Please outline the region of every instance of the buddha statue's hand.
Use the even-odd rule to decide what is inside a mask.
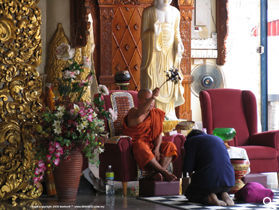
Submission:
[[[161,31],[161,25],[158,19],[154,24],[154,32],[157,37],[159,35]]]
[[[179,42],[177,45],[176,55],[175,57],[174,66],[178,68],[180,67],[180,64],[184,50],[184,46],[182,42]]]
[[[182,55],[184,51],[184,46],[182,42],[179,42],[177,48],[177,55],[181,57],[182,57]]]

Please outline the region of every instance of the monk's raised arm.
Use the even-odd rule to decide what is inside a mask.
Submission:
[[[153,93],[149,92],[149,94],[141,94],[144,96],[141,96],[140,94],[139,99],[141,102],[139,106],[138,105],[137,113],[137,117],[140,118],[143,116],[146,117],[146,113],[147,115],[152,108],[153,108],[155,99],[159,94],[160,89],[159,88],[155,88],[152,92]]]
[[[149,90],[148,89],[140,90],[138,94],[138,106],[137,108],[133,108],[128,112],[126,120],[127,120],[127,125],[130,126],[135,126],[143,122],[148,115],[150,111],[154,106],[155,98],[156,97],[159,95],[159,88],[155,88],[152,92]]]

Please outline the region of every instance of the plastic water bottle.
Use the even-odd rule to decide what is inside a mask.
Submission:
[[[184,195],[186,190],[189,185],[191,181],[191,179],[188,172],[186,172],[185,177],[184,176],[181,180],[181,181],[180,185],[181,183],[180,195]]]
[[[206,128],[202,128],[202,130],[206,135],[207,133],[207,129]]]
[[[114,195],[115,191],[114,193],[114,172],[112,171],[112,167],[113,166],[109,165],[106,172],[106,195]]]

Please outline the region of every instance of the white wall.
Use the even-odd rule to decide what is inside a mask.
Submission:
[[[223,66],[219,66],[223,71],[225,79],[225,88],[231,88],[251,90],[256,96],[258,103],[258,111],[260,111],[260,55],[256,53],[256,49],[259,45],[259,39],[251,36],[250,31],[260,20],[259,0],[235,0],[228,2],[230,8],[228,22],[228,36],[226,42],[227,51],[226,62]],[[195,121],[201,121],[201,116],[199,99],[192,94],[192,100],[191,104],[192,108],[192,119]],[[215,0],[211,0],[211,9],[209,8],[212,14],[211,22],[210,26],[211,30],[208,34],[208,37],[201,37],[203,38],[207,38],[211,36],[211,32],[215,32],[216,28],[215,22],[216,24],[215,7],[216,7]],[[216,63],[216,59],[204,59],[203,63]],[[192,61],[192,70],[195,66]],[[213,6],[215,10],[212,10]],[[260,124],[260,119],[258,121]]]
[[[198,7],[196,12],[200,12],[204,14],[202,15],[196,13],[197,17],[196,18],[194,14],[193,16],[192,25],[192,39],[205,39],[212,38],[212,33],[216,33],[216,0],[199,0],[199,3],[195,5],[200,7],[199,9]],[[191,98],[192,120],[201,122],[201,114],[199,98],[192,93]],[[197,61],[201,62],[204,64],[208,63],[211,64],[216,64],[216,59],[192,59],[191,68],[192,70],[198,65],[194,63]],[[206,15],[207,20],[204,25],[195,25],[195,22],[196,23],[203,22],[195,19],[198,18],[205,18],[204,15]],[[194,30],[194,26],[198,26],[198,30]]]
[[[46,40],[48,45],[50,41],[56,30],[58,23],[62,23],[63,28],[65,33],[68,38],[70,38],[70,1],[68,0],[45,0],[43,1],[47,1],[47,22],[46,29],[47,27],[46,34]]]
[[[58,23],[62,23],[65,33],[68,38],[70,38],[70,1],[68,0],[40,0],[38,5],[41,11],[42,21],[41,29],[42,47],[42,60],[41,65],[37,68],[38,70],[41,74],[45,72],[45,68],[47,61],[47,53],[49,45],[50,42],[57,28]]]

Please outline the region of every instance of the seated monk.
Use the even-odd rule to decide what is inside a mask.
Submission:
[[[155,88],[153,91],[149,90],[140,90],[138,93],[138,107],[131,108],[127,115],[124,119],[123,126],[123,134],[132,137],[132,144],[133,152],[135,159],[142,170],[155,171],[153,178],[156,180],[163,180],[163,178],[167,181],[172,181],[178,178],[174,174],[170,173],[167,169],[168,165],[177,157],[177,149],[174,143],[170,142],[162,142],[162,136],[163,124],[165,113],[161,110],[157,108],[154,108],[154,103],[155,99],[159,94],[159,88]]]

